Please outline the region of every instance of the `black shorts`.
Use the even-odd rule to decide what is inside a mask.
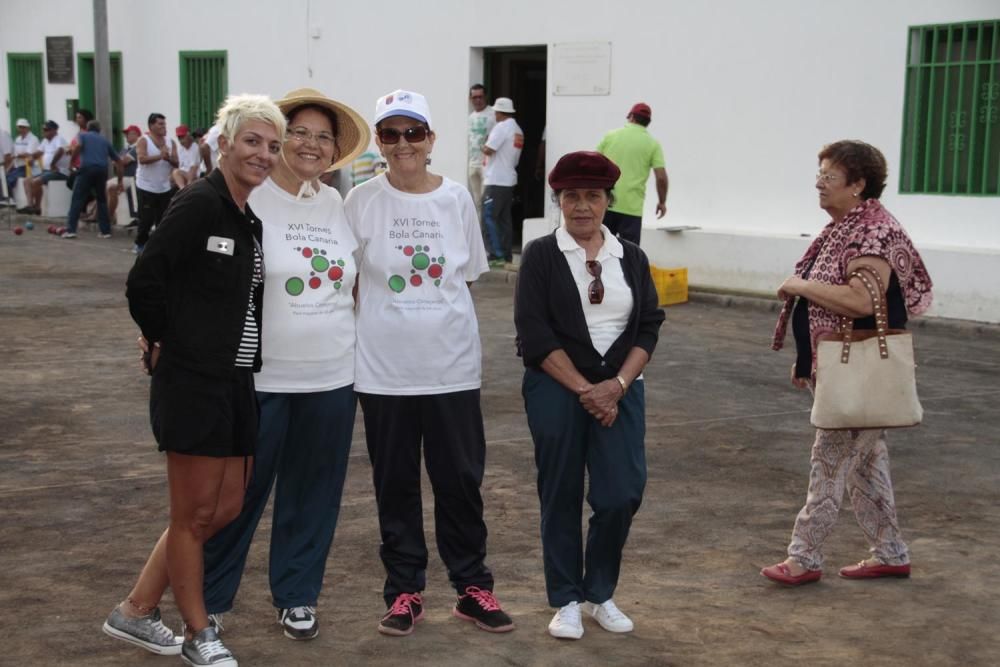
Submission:
[[[150,415],[152,431],[160,450],[192,455],[219,457],[253,456],[256,448],[259,412],[252,371],[248,368],[237,368],[230,379],[213,378],[165,364],[159,364],[153,374],[150,392]]]

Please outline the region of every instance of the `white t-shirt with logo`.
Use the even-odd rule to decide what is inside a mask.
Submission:
[[[346,199],[347,216],[360,245],[356,380],[355,389],[360,392],[387,395],[427,395],[476,389],[481,386],[481,345],[472,297],[467,284],[489,270],[476,210],[468,189],[447,178],[433,193],[409,194],[393,188],[384,174],[353,188]]]
[[[42,166],[43,170],[56,171],[65,175],[69,175],[70,163],[70,157],[68,147],[68,142],[61,136],[57,134],[51,140],[46,138],[41,141],[39,148],[42,152]],[[52,160],[56,153],[61,147],[64,151],[57,163],[53,165]]]
[[[482,148],[490,132],[496,124],[495,113],[491,106],[487,106],[481,111],[473,111],[469,114],[468,127],[468,145],[469,166],[475,168],[482,168],[484,161]]]
[[[517,176],[516,169],[524,143],[524,138],[522,130],[513,118],[508,118],[494,126],[487,139],[486,146],[497,152],[486,158],[484,173],[484,185],[513,186],[517,184]]]
[[[262,370],[254,377],[257,390],[266,392],[297,393],[326,391],[350,385],[354,381],[355,325],[353,291],[357,273],[356,259],[357,243],[345,217],[343,200],[337,190],[321,184],[316,196],[297,200],[269,179],[251,192],[248,203],[263,223],[263,249],[266,274],[262,315]]]

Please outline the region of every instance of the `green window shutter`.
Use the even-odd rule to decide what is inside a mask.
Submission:
[[[228,89],[227,51],[188,51],[180,53],[181,122],[192,128],[203,127],[208,129],[214,122],[217,111],[226,98]]]
[[[906,70],[900,189],[904,193],[1000,196],[1000,20],[943,25],[919,26],[910,29]]]
[[[43,66],[43,57],[41,53],[8,53],[9,92],[11,133],[16,133],[15,123],[18,118],[26,118],[31,124],[33,133],[40,135],[45,112]]]

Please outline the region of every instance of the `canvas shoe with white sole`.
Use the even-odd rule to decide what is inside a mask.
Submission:
[[[600,604],[588,602],[582,603],[583,611],[592,617],[600,624],[602,628],[610,632],[617,633],[622,633],[631,632],[634,628],[634,623],[615,605],[614,601],[610,599]]]
[[[548,630],[550,635],[557,638],[568,639],[579,639],[583,636],[584,632],[581,615],[581,608],[579,604],[574,601],[560,608],[553,617],[548,626]]]
[[[159,655],[177,655],[181,653],[183,638],[178,636],[163,624],[159,608],[155,608],[149,615],[141,617],[129,617],[124,614],[119,607],[115,607],[109,615],[102,628],[104,633],[114,638],[126,641]]]

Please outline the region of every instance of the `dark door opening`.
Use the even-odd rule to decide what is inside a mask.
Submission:
[[[512,98],[516,112],[515,118],[524,133],[525,143],[518,166],[518,183],[515,189],[513,208],[513,244],[516,249],[520,249],[522,234],[522,223],[525,218],[543,217],[545,213],[545,196],[544,169],[541,177],[536,177],[536,162],[546,121],[547,88],[546,84],[547,62],[547,46],[537,46],[484,48],[484,82],[490,104],[500,96]]]

